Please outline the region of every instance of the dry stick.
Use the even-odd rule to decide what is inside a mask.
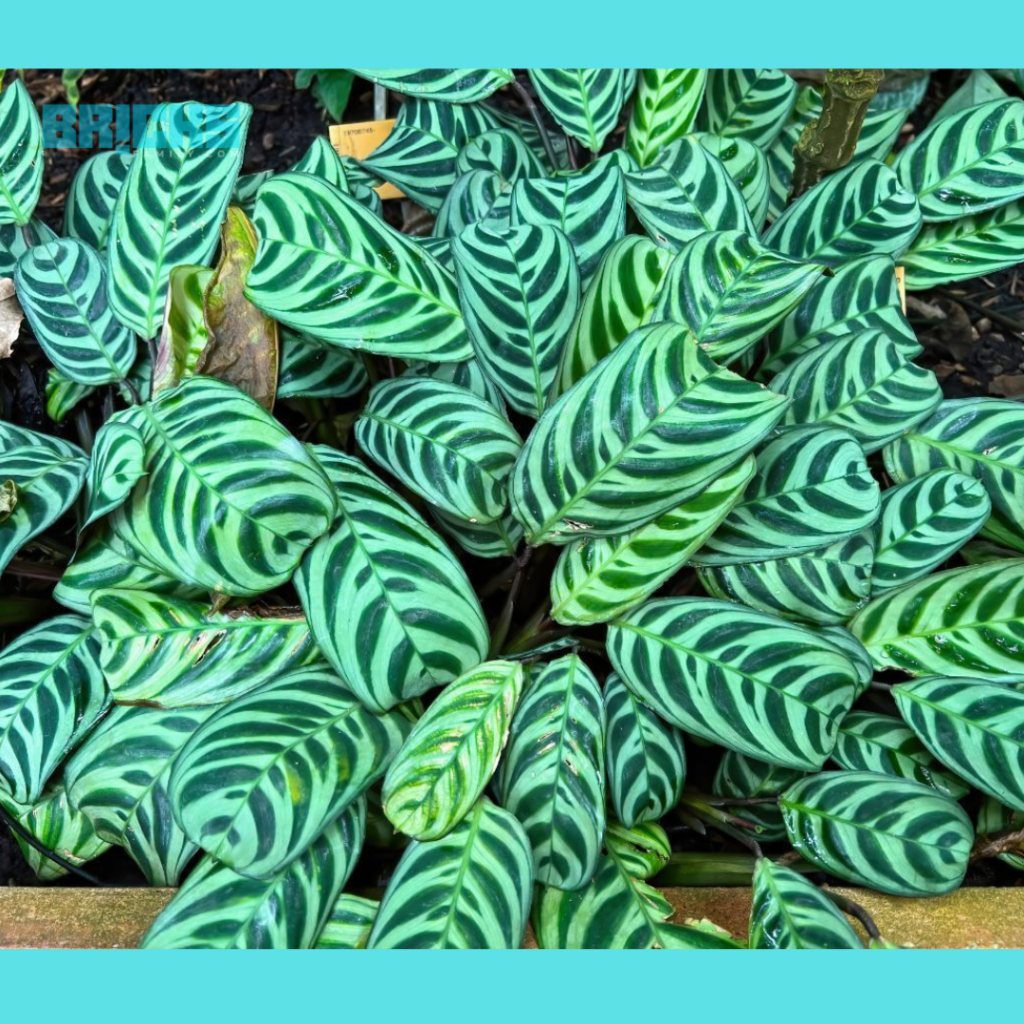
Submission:
[[[539,110],[528,90],[514,78],[510,84],[525,106],[539,132],[540,138],[552,170],[559,170],[559,164],[550,137],[541,117]]]
[[[63,571],[54,566],[43,565],[20,559],[12,559],[3,572],[26,578],[55,582],[62,578]]]
[[[880,931],[870,914],[863,906],[848,898],[829,890],[823,888],[819,890],[826,896],[843,912],[852,916],[858,920],[864,928],[870,939],[877,939],[881,937]]]
[[[868,106],[885,76],[882,69],[828,69],[825,79],[821,115],[805,127],[794,149],[795,163],[789,202],[793,201],[813,187],[828,174],[847,165],[853,157]]]
[[[6,823],[8,827],[38,852],[67,871],[71,872],[98,887],[107,887],[107,883],[101,881],[91,874],[83,870],[46,847],[0,805],[0,819]]]
[[[983,837],[979,838],[972,850],[970,857],[971,861],[999,856],[1004,853],[1024,853],[1024,829],[1004,834],[995,838]]]

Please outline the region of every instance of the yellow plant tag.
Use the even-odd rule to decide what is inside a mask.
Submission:
[[[906,314],[907,305],[906,301],[905,268],[901,266],[896,266],[895,269],[896,280],[903,313]]]
[[[387,138],[395,123],[394,119],[381,120],[330,126],[329,133],[330,143],[339,155],[352,157],[359,160],[365,158]],[[385,183],[375,189],[381,199],[404,198],[404,193],[389,183]]]

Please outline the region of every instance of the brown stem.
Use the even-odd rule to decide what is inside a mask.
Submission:
[[[805,127],[794,149],[795,163],[790,198],[790,203],[813,187],[828,174],[846,166],[853,157],[868,106],[885,76],[882,69],[829,69],[825,78],[821,115]]]
[[[857,919],[864,928],[870,939],[877,939],[881,937],[881,933],[870,914],[863,906],[848,898],[822,887],[821,892],[826,896],[843,912]]]
[[[519,81],[514,79],[510,84],[523,103],[534,122],[540,136],[541,141],[553,172],[559,169],[559,164],[547,128],[544,123],[539,110],[530,93]]]
[[[1023,829],[992,838],[983,836],[978,839],[975,844],[970,856],[971,861],[996,857],[1006,853],[1024,854],[1024,829]]]
[[[46,565],[18,559],[13,559],[4,570],[7,573],[25,578],[55,582],[63,576],[63,570],[55,566]]]

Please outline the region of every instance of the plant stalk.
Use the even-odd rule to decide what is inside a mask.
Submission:
[[[538,108],[528,90],[517,80],[512,79],[511,86],[525,106],[538,131],[543,146],[550,165],[553,171],[559,169],[559,164],[547,128],[544,124]]]

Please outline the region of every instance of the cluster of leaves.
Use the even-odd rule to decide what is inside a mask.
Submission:
[[[985,796],[981,833],[1019,831],[1024,807],[1024,407],[999,399],[944,401],[899,305],[895,260],[913,288],[989,271],[1024,259],[1024,100],[966,92],[893,160],[889,156],[908,109],[871,109],[853,162],[787,206],[793,144],[822,101],[778,70],[530,70],[538,118],[523,121],[487,98],[508,83],[535,103],[509,69],[353,70],[406,95],[393,134],[363,163],[340,158],[320,139],[289,173],[238,178],[242,152],[197,145],[249,109],[168,103],[152,119],[188,125],[182,145],[94,156],[74,180],[63,239],[31,217],[41,182],[40,124],[20,82],[0,95],[0,262],[53,369],[49,411],[58,421],[97,387],[113,386],[123,398],[86,451],[67,441],[0,422],[0,564],[6,564],[76,506],[79,547],[52,594],[69,612],[29,629],[0,653],[0,801],[23,835],[62,856],[56,863],[26,841],[26,853],[43,878],[121,845],[154,885],[182,885],[144,940],[147,946],[517,947],[530,917],[542,947],[729,947],[738,943],[709,925],[677,921],[652,881],[671,856],[664,816],[677,814],[753,844],[786,840],[805,863],[834,877],[902,896],[948,893],[964,880],[975,831],[959,801],[975,790]],[[861,946],[842,908],[791,866],[760,858],[754,877],[751,946]],[[306,445],[272,416],[275,398],[350,402],[337,443]],[[404,236],[384,221],[373,186],[387,180],[437,216],[431,238]],[[345,890],[364,843],[403,847],[380,902]],[[853,707],[885,669],[912,677],[893,689],[899,717]],[[711,795],[685,789],[688,754],[710,759],[724,747]],[[550,567],[549,601],[521,609],[524,576]],[[465,568],[485,558],[511,563],[476,590]],[[505,588],[508,598],[489,623],[484,606]]]

